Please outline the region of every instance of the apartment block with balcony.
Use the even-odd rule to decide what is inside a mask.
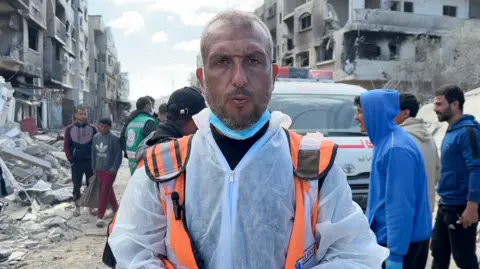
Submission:
[[[88,1],[86,0],[72,0],[72,5],[76,11],[74,14],[74,26],[76,30],[72,39],[73,39],[72,46],[73,50],[75,51],[76,59],[73,70],[74,80],[74,99],[75,103],[84,104],[84,93],[89,92],[90,88],[89,73],[90,73],[89,58],[89,44]]]
[[[273,39],[274,45],[273,57],[273,61],[276,62],[277,58],[278,49],[277,48],[277,29],[279,25],[278,20],[279,13],[278,12],[278,5],[277,7],[279,1],[275,0],[266,0],[261,6],[254,11],[254,14],[260,18],[267,26]]]
[[[120,63],[117,57],[117,52],[111,28],[104,25],[101,15],[90,15],[88,19],[89,21],[89,60],[93,68],[90,70],[90,92],[88,100],[89,105],[94,104],[96,108],[100,108],[97,112],[97,118],[112,115],[113,119],[117,119],[120,114],[118,112],[118,101],[117,94],[120,83]]]
[[[11,0],[9,1],[0,1],[0,75],[10,82],[15,89],[14,97],[16,98],[15,120],[18,121],[31,117],[37,120],[38,125],[45,124],[37,115],[42,109],[43,104],[41,99],[43,82],[42,80],[43,72],[43,37],[46,27],[46,6],[45,1],[39,0]]]
[[[74,81],[74,77],[75,53],[73,49],[74,37],[77,31],[74,25],[75,11],[70,0],[44,0],[47,5],[47,32],[44,39],[44,82],[45,86],[54,89],[60,89],[65,91],[67,99],[74,101],[74,93],[73,89]],[[73,108],[74,103],[71,104]]]
[[[433,0],[415,1],[398,0],[388,2],[376,0],[351,0],[347,21],[343,28],[335,32],[333,39],[333,62],[317,63],[317,67],[333,70],[335,80],[359,85],[369,88],[382,86],[385,81],[391,79],[401,81],[406,77],[405,71],[401,67],[402,63],[410,62],[421,68],[425,63],[421,56],[424,55],[410,38],[417,35],[427,35],[442,41],[442,36],[444,36],[469,19],[480,18],[480,0],[465,1],[461,0],[447,0],[437,1]],[[425,75],[423,83],[429,84],[433,79]],[[480,24],[478,20],[471,20],[471,22]],[[445,56],[453,53],[446,52]]]
[[[480,19],[480,0],[425,0],[419,1],[393,0],[267,0],[255,12],[267,25],[269,29],[277,29],[272,36],[276,41],[275,54],[277,63],[284,66],[306,67],[334,71],[335,80],[358,84],[371,89],[372,85],[378,86],[385,81],[386,74],[399,76],[403,75],[396,71],[399,61],[415,58],[417,48],[410,42],[410,37],[420,34],[426,34],[430,36],[440,38],[461,23],[468,19]],[[270,25],[265,17],[269,7],[276,7],[276,26]]]
[[[128,102],[129,101],[130,89],[129,75],[128,72],[122,72],[120,76],[120,82],[119,86],[117,99],[124,102]]]

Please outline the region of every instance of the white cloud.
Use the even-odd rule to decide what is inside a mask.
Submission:
[[[155,3],[155,0],[111,0],[117,5],[122,5],[133,4],[137,4],[144,3],[151,4]]]
[[[178,43],[173,46],[173,49],[177,50],[181,50],[189,52],[199,52],[200,48],[200,39],[196,39],[188,41],[183,41]]]
[[[163,43],[167,41],[169,36],[166,32],[162,31],[161,31],[153,34],[152,38],[152,42],[155,43]]]
[[[154,11],[169,12],[178,15],[184,24],[192,26],[204,26],[215,14],[213,11],[209,12],[202,11],[202,9],[209,10],[215,10],[232,9],[248,11],[252,11],[263,3],[263,0],[186,0],[178,0],[174,1],[158,0],[154,0],[155,3],[150,5],[149,8]],[[115,0],[118,1],[141,1],[145,2],[147,0]]]
[[[180,64],[176,65],[158,66],[147,67],[143,69],[139,69],[129,74],[130,78],[130,86],[131,90],[130,95],[130,99],[136,99],[142,96],[149,95],[155,98],[168,95],[174,90],[188,85],[189,74],[195,71],[195,65],[189,65]]]
[[[145,21],[142,15],[139,13],[135,11],[127,11],[122,14],[122,16],[116,19],[109,22],[109,26],[115,28],[124,30],[124,34],[126,35],[130,35],[134,33],[138,32],[144,28],[145,26]],[[132,0],[127,0],[130,1],[134,1]]]

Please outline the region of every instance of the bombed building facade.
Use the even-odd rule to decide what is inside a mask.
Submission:
[[[411,60],[422,64],[421,54],[411,38],[420,34],[439,39],[460,24],[468,20],[476,22],[480,15],[480,0],[425,0],[419,1],[385,0],[267,0],[254,13],[265,22],[271,33],[275,44],[275,63],[284,66],[305,67],[333,71],[335,81],[357,84],[367,88],[376,87],[387,80],[403,76],[396,70],[400,61]]]

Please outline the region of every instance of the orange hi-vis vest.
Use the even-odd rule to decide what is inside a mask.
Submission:
[[[145,166],[146,173],[153,181],[157,182],[160,194],[160,198],[164,214],[167,220],[167,234],[165,239],[168,256],[161,258],[167,269],[183,268],[194,269],[201,269],[205,268],[199,252],[191,238],[186,223],[184,203],[186,174],[185,169],[189,158],[193,136],[188,136],[168,142],[153,146],[146,150],[143,162],[138,166]],[[294,174],[292,178],[295,182],[295,215],[286,258],[285,268],[290,269],[304,268],[303,264],[314,256],[318,247],[315,243],[315,227],[317,222],[319,193],[323,182],[334,162],[337,150],[337,145],[329,140],[318,140],[306,137],[289,130],[285,130],[289,142]],[[312,141],[318,143],[318,148],[312,149]],[[109,234],[113,230],[114,219],[109,228]],[[307,143],[308,147],[302,147],[302,143]]]

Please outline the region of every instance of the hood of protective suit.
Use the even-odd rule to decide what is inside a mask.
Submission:
[[[425,123],[423,119],[409,117],[402,123],[400,125],[403,129],[423,143],[428,141],[432,139],[433,138],[431,134],[428,131],[425,125]]]
[[[209,117],[211,112],[210,108],[207,107],[197,114],[191,117],[199,130],[211,128],[210,127]],[[291,118],[286,114],[283,113],[279,111],[272,111],[271,114],[270,125],[275,124],[277,124],[286,129],[287,129],[291,126],[292,122]]]
[[[399,102],[399,92],[395,90],[371,90],[360,95],[360,100],[364,118],[364,120],[368,135],[373,145],[379,144],[396,125],[394,121],[395,116],[399,113],[400,109]]]

